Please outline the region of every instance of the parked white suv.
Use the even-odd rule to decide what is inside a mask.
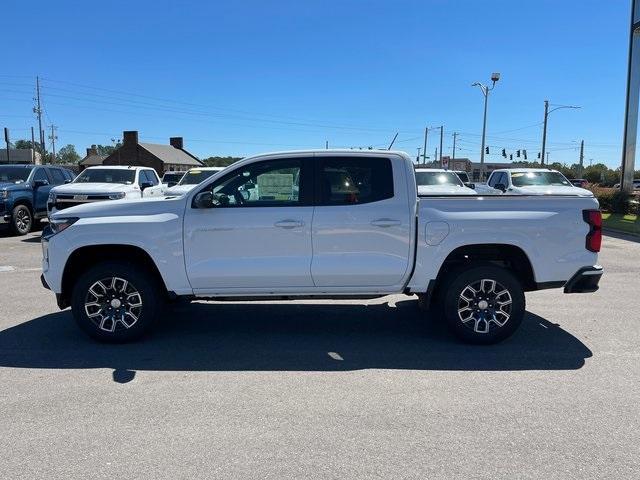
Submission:
[[[161,184],[154,169],[148,167],[130,166],[94,166],[86,169],[82,172],[70,183],[55,187],[50,191],[47,204],[49,214],[77,205],[99,201],[141,198],[145,189]],[[156,196],[160,196],[164,194],[160,190]]]
[[[437,169],[417,168],[415,172],[418,195],[475,195],[476,193],[473,189],[466,187],[457,173],[442,169]]]
[[[540,168],[515,168],[511,169],[497,169],[492,172],[487,182],[487,186],[505,193],[515,195],[570,195],[593,196],[592,192],[588,190],[574,186],[561,172],[555,170]]]
[[[200,167],[198,168],[193,168],[186,172],[177,184],[167,189],[165,193],[167,195],[180,195],[189,191],[206,179],[220,171],[224,170],[224,167]]]

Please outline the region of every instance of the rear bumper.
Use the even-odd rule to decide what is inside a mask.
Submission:
[[[599,282],[603,273],[603,267],[598,265],[585,267],[578,270],[564,286],[564,293],[589,293],[597,291],[599,287]]]

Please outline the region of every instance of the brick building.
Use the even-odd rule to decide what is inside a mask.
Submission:
[[[123,131],[123,145],[117,149],[102,161],[102,165],[121,165],[144,166],[154,168],[161,177],[165,171],[184,171],[194,167],[203,166],[203,164],[198,158],[186,151],[183,147],[183,137],[171,137],[169,140],[169,145],[146,143],[138,142],[138,131]]]

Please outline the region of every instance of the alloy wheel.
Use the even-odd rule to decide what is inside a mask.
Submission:
[[[85,312],[89,319],[101,330],[112,333],[118,330],[131,328],[138,320],[142,311],[142,298],[138,290],[127,280],[119,277],[107,277],[93,283],[86,293],[84,306]]]
[[[476,333],[485,334],[497,328],[503,327],[510,320],[512,308],[512,298],[509,290],[495,280],[489,279],[482,279],[468,285],[462,289],[458,299],[458,316],[463,325]]]

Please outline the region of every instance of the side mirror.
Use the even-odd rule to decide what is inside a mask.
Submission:
[[[169,181],[167,184],[168,189],[169,188],[174,186],[177,185],[177,182],[173,181]]]
[[[68,179],[66,179],[64,183],[67,184],[72,183],[72,180]]]
[[[49,185],[49,182],[46,180],[35,180],[34,183],[34,187],[40,187]]]
[[[496,184],[494,188],[495,188],[503,192],[503,193],[506,192],[506,188],[507,189],[505,185],[501,183],[497,183],[499,184]]]
[[[154,185],[150,182],[141,182],[140,184],[140,188],[141,190],[145,190],[145,189],[150,187]]]
[[[469,183],[469,182],[464,184],[467,188],[474,189],[475,189],[475,183]]]
[[[197,194],[194,198],[193,203],[193,207],[200,209],[210,208],[214,207],[213,198],[213,194],[209,191],[204,191],[206,192],[201,192]]]

